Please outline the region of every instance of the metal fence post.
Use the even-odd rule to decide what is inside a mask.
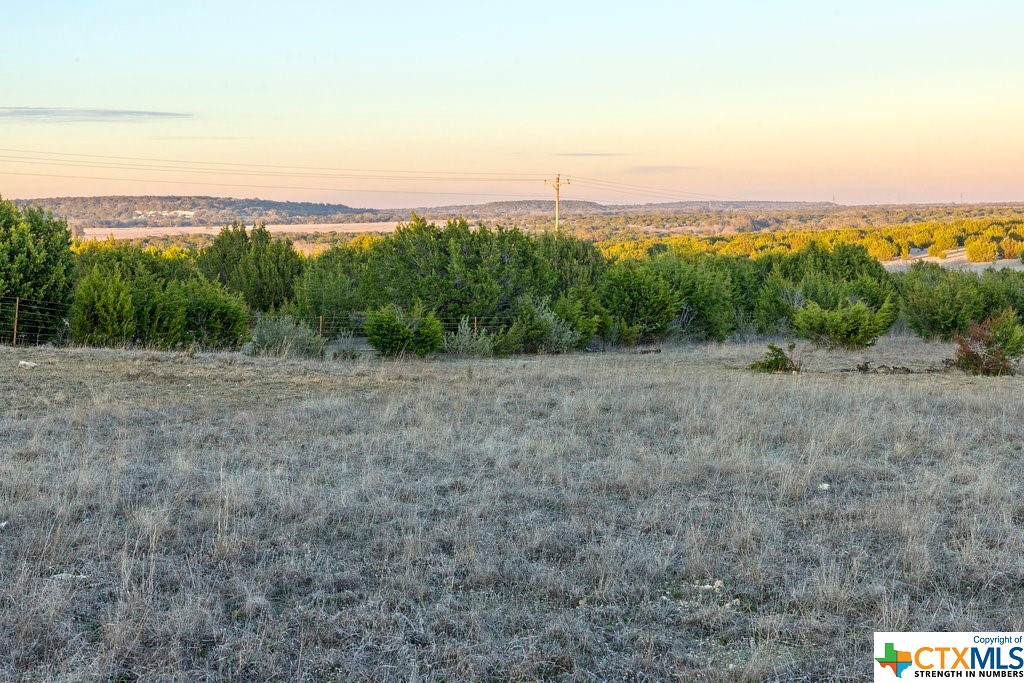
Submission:
[[[17,335],[18,321],[20,302],[20,297],[17,297],[15,301],[14,313],[13,328],[12,343],[12,347],[17,347]]]

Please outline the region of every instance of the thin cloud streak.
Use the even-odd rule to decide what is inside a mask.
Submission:
[[[58,107],[0,107],[0,119],[16,120],[43,123],[85,122],[115,122],[119,121],[130,122],[148,120],[179,119],[192,118],[194,114],[181,112],[89,108]]]
[[[553,156],[562,157],[610,157],[627,156],[623,153],[589,152],[573,152],[571,153],[558,153]]]
[[[704,170],[704,168],[699,166],[665,165],[643,165],[631,167],[625,170],[626,173],[638,175],[652,175],[670,173],[681,171],[695,171]]]
[[[258,138],[249,136],[153,136],[151,140],[254,140]]]

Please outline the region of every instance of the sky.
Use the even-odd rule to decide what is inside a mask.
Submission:
[[[7,198],[124,194],[192,194],[331,202],[376,209],[553,197],[543,179],[570,178],[561,197],[623,204],[695,199],[835,201],[848,204],[1024,200],[1024,52],[1019,48],[1024,2],[895,0],[755,2],[505,2],[268,2],[53,1],[5,6],[5,40],[0,52],[0,193]]]

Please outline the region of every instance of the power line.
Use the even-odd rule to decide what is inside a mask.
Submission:
[[[447,175],[512,176],[528,177],[534,180],[542,178],[544,174],[538,173],[510,173],[488,172],[458,171],[436,171],[381,169],[343,168],[277,165],[269,164],[225,162],[215,162],[192,160],[181,160],[161,158],[101,155],[5,148],[0,148],[0,151],[22,154],[39,154],[56,156],[94,158],[98,159],[123,160],[215,166],[273,168],[297,170],[310,170],[344,172],[386,173],[410,173],[440,175]]]
[[[674,195],[666,194],[602,185],[580,180],[577,178],[575,184],[581,187],[594,190],[633,197],[645,198],[649,200],[675,201],[699,201],[693,198],[688,199],[682,198],[678,195]],[[700,201],[708,201],[701,199]]]
[[[446,177],[414,176],[335,174],[255,171],[212,169],[202,169],[183,167],[127,164],[84,161],[41,160],[37,158],[0,155],[0,161],[9,161],[20,164],[82,168],[169,172],[209,175],[216,174],[224,174],[263,177],[341,179],[392,181],[470,182],[536,182],[535,179],[518,178],[514,177],[502,178]]]
[[[674,190],[634,184],[578,176],[574,176],[577,180],[612,187],[618,187],[624,189],[631,189],[639,192],[651,194],[658,194],[676,197],[684,195],[695,197],[710,198],[724,200],[730,199],[724,196],[702,193],[698,193],[680,190]]]
[[[620,188],[594,184],[579,180],[574,177],[576,185],[585,188],[602,192],[628,196],[636,200],[646,200],[647,203],[658,202],[693,202],[706,203],[712,201],[723,201],[691,197],[682,197],[678,195],[666,194],[626,188]]]
[[[460,182],[535,182],[543,178],[542,174],[463,171],[431,171],[364,169],[207,161],[112,155],[100,155],[11,148],[0,148],[0,161],[27,165],[205,175],[222,174],[257,177],[338,180]],[[534,195],[502,193],[364,189],[308,187],[181,180],[176,181],[136,178],[116,178],[81,176],[65,174],[23,173],[0,172],[6,175],[169,184],[186,184],[263,189],[390,193],[401,194],[535,198]],[[629,196],[678,201],[691,201],[695,198],[728,200],[720,195],[675,190],[574,175],[574,180],[582,187]],[[556,188],[556,214],[559,213],[559,193]],[[560,222],[556,215],[556,230]]]
[[[336,188],[249,184],[237,183],[217,183],[205,181],[179,181],[131,178],[120,178],[56,174],[28,173],[8,171],[0,171],[0,175],[56,178],[82,180],[97,180],[123,182],[133,182],[181,185],[194,185],[247,188],[336,192],[360,192],[433,195],[472,196],[537,199],[536,195],[492,193],[460,192],[370,189],[356,188]]]

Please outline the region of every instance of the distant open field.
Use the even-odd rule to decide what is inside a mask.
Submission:
[[[862,681],[872,676],[872,631],[1024,630],[1019,590],[1024,580],[1024,423],[1020,418],[1021,377],[973,378],[940,369],[950,347],[889,336],[867,352],[807,353],[805,374],[764,376],[744,369],[765,350],[761,343],[683,347],[648,356],[620,353],[490,360],[303,362],[222,354],[0,347],[0,680],[236,680],[419,681],[496,680]],[[881,375],[841,372],[864,360],[910,367],[914,375]]]
[[[81,228],[84,239],[106,240],[112,233],[117,239],[138,239],[148,237],[162,237],[186,235],[216,235],[224,226],[168,226],[163,227],[99,228]],[[272,233],[280,234],[340,232],[345,233],[374,232],[392,232],[399,222],[366,222],[362,223],[299,224],[267,224],[267,229]]]
[[[907,260],[899,259],[882,263],[889,271],[898,272],[909,269],[914,262],[921,261],[935,263],[948,268],[976,272],[980,272],[988,268],[1019,270],[1024,270],[1024,263],[1019,259],[1000,259],[992,262],[972,263],[967,259],[965,247],[949,250],[945,259],[929,256],[925,250],[911,250],[911,258]]]

